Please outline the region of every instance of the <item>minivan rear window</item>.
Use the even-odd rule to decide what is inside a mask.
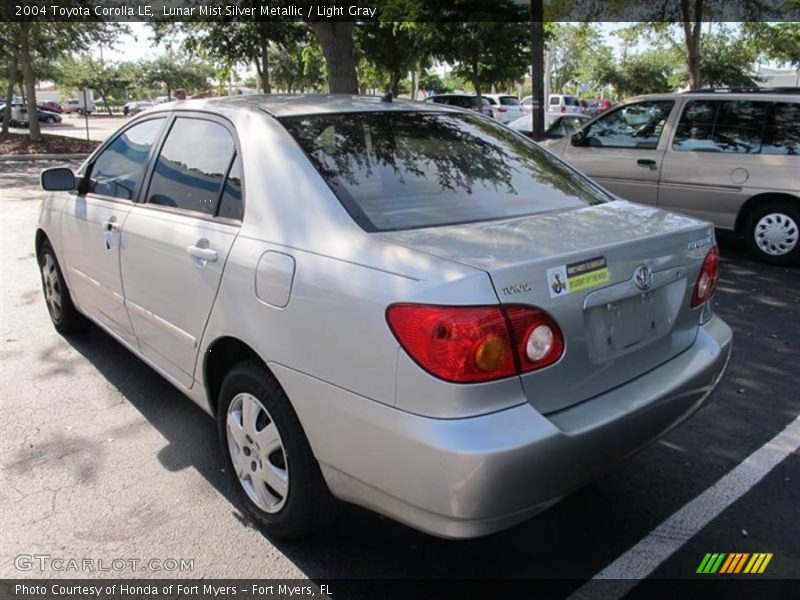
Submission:
[[[305,116],[280,119],[356,222],[368,231],[400,230],[517,217],[555,210],[597,204],[611,199],[602,190],[518,134],[478,115],[420,112],[372,112]]]
[[[504,96],[500,98],[500,104],[507,106],[517,106],[521,103],[519,101],[516,97],[510,96]]]

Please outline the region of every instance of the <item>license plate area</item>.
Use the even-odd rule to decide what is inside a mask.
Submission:
[[[660,286],[645,292],[623,283],[615,297],[613,288],[605,290],[603,296],[594,299],[590,306],[585,309],[585,322],[590,358],[595,363],[607,362],[635,351],[669,334],[673,329],[684,298],[686,288],[685,279],[676,277],[669,281],[663,281]]]

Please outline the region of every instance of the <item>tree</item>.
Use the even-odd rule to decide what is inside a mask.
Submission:
[[[320,44],[326,63],[329,91],[333,93],[358,94],[359,92],[356,70],[356,58],[354,36],[354,22],[334,21],[312,21],[308,25],[316,36]]]
[[[171,92],[179,88],[185,88],[189,90],[203,90],[208,87],[210,78],[213,72],[211,65],[198,59],[188,58],[171,51],[156,59],[143,63],[140,67],[138,77],[140,83],[145,85],[162,84],[166,87],[167,96],[171,96]]]
[[[700,68],[702,85],[713,87],[753,87],[758,85],[759,78],[754,72],[753,66],[757,62],[758,54],[755,48],[743,38],[735,36],[728,30],[723,32],[702,36],[703,54],[701,58]]]
[[[568,83],[578,83],[582,71],[582,67],[587,64],[598,49],[602,40],[601,36],[597,28],[592,23],[581,23],[577,25],[562,23],[555,23],[551,30],[551,37],[547,45],[550,50],[551,62],[551,70],[550,77],[551,89],[561,92]]]
[[[788,64],[797,71],[799,82],[800,80],[800,23],[796,22],[770,23],[758,22],[747,22],[743,27],[745,36],[754,48],[761,51],[766,57],[782,64]]]
[[[417,69],[431,52],[426,33],[426,29],[413,22],[366,22],[359,25],[356,32],[358,45],[365,58],[389,76],[389,90],[395,97],[399,95],[401,81],[409,71]]]
[[[447,16],[450,20],[431,23],[433,33],[431,42],[434,56],[453,65],[453,73],[471,83],[478,95],[491,86],[498,83],[523,78],[529,67],[528,47],[530,36],[527,14],[522,6],[509,0],[498,0],[489,4],[477,5],[470,0],[453,0],[454,10]]]
[[[72,57],[66,58],[61,61],[56,81],[65,87],[81,89],[88,88],[99,93],[109,115],[111,111],[106,98],[116,92],[124,91],[134,80],[134,75],[128,67],[105,63],[94,59],[88,55],[82,55],[76,58]]]
[[[116,23],[71,21],[67,22],[51,22],[40,20],[26,21],[3,22],[3,39],[9,43],[11,61],[15,62],[24,82],[23,88],[26,99],[30,128],[29,132],[31,140],[36,141],[41,140],[41,132],[36,114],[36,81],[52,73],[52,66],[57,59],[69,53],[87,49],[92,43],[113,44],[115,32],[126,30],[126,26]],[[66,0],[62,5],[78,4],[73,1]]]

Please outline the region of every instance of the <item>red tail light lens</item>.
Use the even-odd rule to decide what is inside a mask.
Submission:
[[[708,253],[703,263],[694,288],[691,303],[693,308],[701,305],[709,300],[715,292],[719,273],[719,254],[718,249],[715,245]]]
[[[459,383],[471,383],[495,380],[546,366],[556,361],[563,352],[563,336],[554,321],[545,313],[531,307],[513,306],[454,307],[408,304],[395,304],[387,309],[387,322],[402,347],[417,364],[430,373],[444,380]]]
[[[567,111],[567,107],[563,105],[561,107],[561,111],[559,112],[566,113]]]

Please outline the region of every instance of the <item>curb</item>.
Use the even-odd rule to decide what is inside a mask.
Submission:
[[[17,155],[0,155],[0,162],[25,161],[61,160],[73,160],[84,159],[88,157],[91,153],[81,153],[79,154],[39,154]]]

